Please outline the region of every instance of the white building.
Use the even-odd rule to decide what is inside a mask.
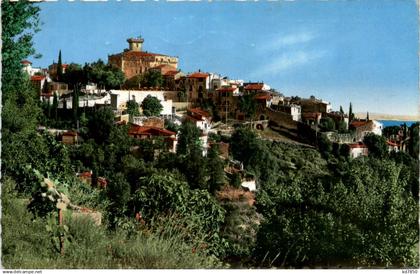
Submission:
[[[349,151],[349,156],[352,158],[356,158],[362,156],[368,156],[368,148],[363,143],[359,142],[359,143],[348,144],[350,150]]]
[[[22,70],[30,76],[34,76],[37,73],[42,74],[42,69],[40,68],[33,68],[31,62],[27,60],[20,61],[23,66]]]
[[[159,100],[163,107],[161,115],[166,116],[171,116],[173,113],[173,107],[172,100],[165,100],[165,93],[168,91],[161,91],[139,90],[110,90],[111,98],[111,106],[113,109],[122,110],[126,109],[126,103],[130,100],[135,100],[140,106],[143,101],[148,95],[155,97]]]
[[[350,128],[354,128],[355,129],[356,137],[356,141],[363,141],[365,135],[369,133],[373,133],[382,136],[383,124],[375,120],[370,120],[368,121],[354,121],[350,124]]]

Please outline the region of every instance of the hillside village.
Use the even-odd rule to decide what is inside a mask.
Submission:
[[[354,158],[362,155],[367,156],[369,152],[362,140],[367,133],[382,135],[383,126],[380,122],[368,119],[369,113],[365,119],[355,119],[353,113],[345,113],[340,105],[340,111],[334,110],[329,102],[314,97],[306,98],[287,96],[263,82],[250,82],[200,70],[190,73],[185,73],[178,68],[178,57],[143,51],[144,38],[127,38],[128,48],[122,52],[108,56],[108,66],[121,71],[125,77],[119,79],[112,89],[109,85],[105,88],[103,81],[90,82],[94,79],[78,79],[77,70],[82,70],[80,65],[62,63],[60,50],[58,63],[53,62],[48,68],[33,68],[31,62],[27,60],[22,61],[23,68],[39,91],[40,100],[53,106],[54,96],[58,98],[57,109],[73,109],[75,89],[81,94],[77,96],[78,108],[99,108],[108,105],[114,110],[116,124],[130,124],[129,136],[140,139],[163,135],[167,141],[169,151],[176,152],[177,133],[166,128],[165,121],[180,125],[183,120],[191,120],[202,132],[201,140],[204,156],[210,144],[207,138],[209,134],[231,134],[235,125],[243,124],[260,131],[264,137],[264,130],[268,129],[284,136],[283,140],[317,146],[319,138],[325,138],[335,146],[346,145],[350,156]],[[140,106],[147,95],[157,98],[163,107],[157,117],[149,117],[139,114],[135,116],[127,113],[127,104],[132,100]],[[388,137],[387,144],[390,151],[406,151],[408,141],[407,128],[401,128],[400,132]],[[59,132],[63,142],[71,144],[79,142],[78,131],[47,129],[51,132]],[[142,81],[145,75],[149,76],[147,81]]]
[[[129,38],[127,49],[109,53],[106,59],[83,64],[67,62],[68,53],[57,49],[59,58],[46,68],[38,68],[27,59],[36,52],[32,38],[39,29],[41,5],[25,1],[2,1],[2,27],[2,228],[2,266],[7,268],[50,269],[58,268],[101,269],[279,268],[302,268],[419,267],[418,186],[419,124],[387,126],[369,117],[356,118],[350,101],[347,109],[329,104],[328,98],[303,98],[271,87],[269,83],[231,78],[202,68],[189,72],[183,72],[179,56],[148,52],[142,37]]]

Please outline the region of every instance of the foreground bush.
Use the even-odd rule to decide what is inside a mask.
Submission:
[[[178,235],[175,229],[170,234],[161,232],[169,227],[161,226],[160,234],[157,230],[145,230],[135,229],[127,233],[127,229],[118,228],[114,231],[110,232],[101,226],[97,226],[88,219],[74,219],[67,223],[68,229],[66,233],[65,253],[62,257],[57,251],[55,238],[46,228],[46,224],[54,217],[36,218],[26,209],[28,199],[19,199],[14,193],[14,182],[7,178],[2,185],[3,196],[2,201],[3,210],[2,225],[2,265],[7,268],[38,268],[42,269],[63,268],[186,268],[213,268],[219,266],[217,260],[196,249],[194,245],[183,240],[184,235]]]

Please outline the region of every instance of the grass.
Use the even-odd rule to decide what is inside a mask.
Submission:
[[[57,250],[58,238],[46,230],[47,220],[35,217],[27,209],[25,203],[18,199],[11,189],[7,189],[7,181],[3,186],[3,195],[2,199],[3,215],[1,220],[2,226],[2,266],[9,269],[103,269],[116,268],[139,269],[178,269],[201,268],[213,268],[220,267],[220,263],[216,258],[195,250],[194,244],[185,240],[185,236],[181,230],[174,229],[173,225],[169,222],[160,226],[158,230],[125,229],[121,228],[114,231],[109,231],[103,226],[97,226],[89,218],[78,218],[67,222],[68,230],[65,235],[69,241],[65,243],[65,253],[62,257]],[[167,230],[171,233],[163,233]]]

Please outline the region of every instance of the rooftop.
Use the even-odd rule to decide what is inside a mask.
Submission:
[[[262,90],[264,86],[264,84],[262,83],[253,83],[255,84],[250,84],[246,85],[244,89],[247,90]]]
[[[208,112],[203,110],[199,108],[192,108],[194,109],[189,109],[188,112],[192,112],[191,113],[200,115],[204,117],[211,117],[211,116]]]
[[[222,88],[218,88],[216,91],[224,93],[225,92],[233,92],[237,89],[236,88],[230,87],[220,87]]]
[[[191,78],[205,78],[209,77],[209,74],[208,73],[196,72],[191,74],[190,74],[186,77]]]
[[[141,135],[160,136],[172,136],[177,134],[175,132],[164,129],[158,128],[159,127],[145,126],[140,126],[132,124],[131,125],[128,133],[132,135]]]
[[[34,81],[40,81],[46,78],[46,76],[42,75],[33,75],[32,77],[31,75],[31,80]]]

